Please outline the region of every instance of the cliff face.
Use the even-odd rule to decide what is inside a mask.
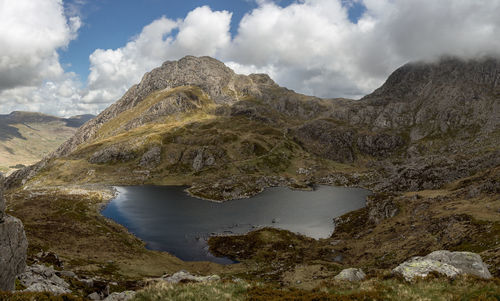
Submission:
[[[6,214],[5,213],[5,200],[3,196],[3,179],[0,175],[0,272],[0,290],[13,290],[15,285],[15,277],[24,271],[26,264],[27,241],[23,226],[20,220]]]

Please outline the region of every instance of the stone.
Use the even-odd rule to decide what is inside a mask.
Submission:
[[[169,283],[190,282],[204,282],[219,281],[220,277],[217,275],[203,276],[199,276],[193,275],[186,271],[182,270],[182,271],[177,272],[170,276],[164,277],[162,277],[162,280],[165,281]]]
[[[25,272],[17,276],[21,284],[28,288],[23,291],[30,292],[49,292],[56,295],[70,293],[69,284],[59,277],[57,275],[55,271],[51,265],[51,268],[43,265],[36,264],[27,267]]]
[[[158,165],[161,161],[161,148],[158,146],[154,146],[144,153],[140,161],[139,165],[143,167],[153,167]]]
[[[334,278],[335,280],[348,281],[352,282],[365,280],[366,276],[366,275],[361,269],[357,268],[349,268],[343,270],[337,275]]]
[[[100,295],[96,292],[94,292],[88,295],[88,299],[93,300],[100,300],[102,299]]]
[[[424,257],[414,257],[407,261],[401,264],[393,270],[394,274],[404,277],[408,282],[418,277],[423,278],[427,277],[429,273],[434,272],[453,278],[460,274],[464,274],[473,275],[481,278],[488,279],[492,277],[486,266],[479,255],[471,252],[452,252],[444,250],[440,250],[431,253]]]
[[[72,271],[59,271],[55,273],[58,274],[60,276],[72,278],[76,278],[76,274]]]
[[[20,220],[11,216],[5,215],[2,222],[0,222],[0,283],[0,290],[10,291],[15,288],[15,279],[18,274],[24,271],[26,264],[27,247],[28,245],[23,226]]]
[[[87,287],[92,288],[94,285],[94,280],[92,279],[80,279],[78,280],[87,286]]]
[[[23,225],[20,220],[9,215],[5,214],[5,200],[3,196],[3,176],[0,174],[0,290],[12,291],[15,287],[15,279],[18,274],[24,271],[26,264],[27,248],[28,244],[25,234]]]
[[[481,256],[478,254],[470,252],[452,252],[445,250],[441,250],[439,251],[435,251],[426,256],[427,258],[452,265],[461,271],[462,273],[476,276],[484,279],[488,279],[493,278],[489,271],[486,265],[482,260]]]
[[[103,300],[106,301],[128,301],[132,299],[133,299],[136,294],[136,292],[132,291],[124,291],[119,293],[117,292],[112,293]]]
[[[405,280],[410,281],[416,278],[425,278],[432,272],[438,273],[446,276],[450,278],[454,278],[462,272],[460,270],[451,265],[434,260],[428,259],[421,257],[415,257],[401,264],[393,270],[394,274],[402,276]]]

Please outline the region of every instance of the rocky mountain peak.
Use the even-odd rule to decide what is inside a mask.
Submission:
[[[145,74],[140,83],[131,87],[120,99],[82,127],[74,136],[60,147],[53,155],[58,156],[63,156],[70,153],[79,145],[93,138],[101,126],[123,112],[135,107],[154,92],[170,90],[179,87],[197,87],[204,93],[216,104],[231,104],[246,96],[255,96],[259,97],[263,94],[261,90],[273,86],[277,86],[268,75],[256,74],[248,76],[237,74],[223,63],[213,58],[205,56],[201,57],[187,56],[177,61],[166,61],[159,67]],[[164,103],[179,102],[174,99]],[[157,106],[166,109],[164,104]]]
[[[433,99],[446,97],[447,99],[458,100],[473,100],[481,97],[495,95],[500,96],[500,59],[492,58],[486,58],[465,60],[454,57],[446,57],[436,62],[419,62],[409,63],[399,68],[391,74],[385,83],[371,94],[362,99],[376,101],[381,103],[385,103],[393,101],[404,102],[414,101],[423,98],[429,98]]]

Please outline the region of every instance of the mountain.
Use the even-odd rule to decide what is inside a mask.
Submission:
[[[5,172],[38,162],[41,159],[52,152],[62,143],[73,135],[78,127],[94,117],[93,115],[84,115],[67,118],[61,118],[49,115],[33,112],[27,112],[15,111],[6,115],[0,115],[0,171]]]
[[[150,252],[122,229],[99,215],[98,207],[112,197],[100,191],[102,185],[187,185],[191,194],[203,198],[220,201],[251,196],[270,186],[287,186],[298,189],[312,189],[319,184],[365,187],[373,191],[365,207],[335,219],[335,231],[330,238],[316,241],[285,231],[264,229],[240,236],[215,237],[209,240],[211,253],[239,261],[241,265],[223,270],[232,276],[283,283],[297,276],[312,275],[319,281],[342,268],[361,267],[373,275],[384,273],[413,256],[428,254],[436,250],[467,251],[479,253],[494,276],[500,276],[500,200],[500,148],[500,60],[492,58],[469,60],[447,58],[434,62],[409,63],[396,70],[379,89],[359,100],[338,98],[326,99],[303,95],[279,86],[265,74],[239,75],[214,58],[189,56],[177,61],[168,62],[144,75],[140,83],[131,87],[122,98],[80,128],[56,150],[37,164],[15,172],[6,180],[7,198],[17,216],[23,220],[31,248],[49,249],[83,270],[113,271],[120,274],[150,276],[169,270],[184,268],[185,264],[167,259],[165,254]],[[192,262],[192,270],[219,271],[215,266],[202,267]],[[105,262],[117,259],[121,260],[112,267]],[[296,278],[303,282],[316,280]]]
[[[299,94],[279,86],[264,74],[238,75],[219,61],[208,57],[197,58],[188,56],[176,62],[168,62],[148,73],[119,100],[81,128],[35,169],[43,168],[37,183],[48,185],[71,183],[146,184],[175,184],[192,185],[190,192],[204,198],[222,200],[249,196],[268,186],[279,185],[306,187],[312,183],[331,182],[366,186],[376,190],[412,190],[437,188],[448,182],[471,175],[485,167],[497,164],[499,107],[499,61],[495,59],[464,61],[449,57],[436,63],[410,63],[396,70],[382,87],[360,100],[338,99],[323,99]],[[31,169],[11,178],[11,182],[37,174]],[[46,175],[57,174],[57,178]]]

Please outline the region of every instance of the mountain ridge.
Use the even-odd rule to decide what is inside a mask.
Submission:
[[[35,169],[44,167],[47,162],[67,157],[87,157],[90,164],[99,164],[135,161],[139,164],[123,168],[135,170],[139,176],[132,180],[120,179],[118,183],[161,183],[165,173],[154,174],[154,170],[143,168],[149,164],[140,164],[153,154],[153,162],[165,162],[161,156],[176,157],[178,153],[170,153],[165,138],[168,131],[178,132],[197,125],[197,119],[211,125],[214,139],[223,132],[230,136],[239,133],[217,127],[216,122],[244,122],[246,126],[256,125],[275,130],[276,143],[285,147],[291,158],[280,159],[280,155],[267,153],[278,145],[255,144],[255,139],[266,139],[256,132],[252,142],[238,140],[226,146],[210,144],[196,148],[197,140],[180,142],[174,139],[169,143],[180,148],[184,157],[174,165],[167,165],[161,169],[179,169],[179,164],[184,166],[182,170],[168,177],[190,174],[193,179],[181,184],[199,180],[196,173],[213,165],[194,163],[200,160],[216,162],[214,166],[235,166],[234,172],[245,178],[253,174],[258,178],[273,176],[277,173],[264,168],[251,173],[241,164],[245,151],[240,144],[245,143],[254,149],[251,157],[258,161],[265,156],[280,161],[278,169],[287,180],[281,182],[300,186],[319,181],[328,174],[328,166],[314,176],[303,177],[293,173],[290,168],[308,168],[301,158],[309,157],[307,164],[320,165],[322,160],[350,165],[339,169],[367,169],[362,160],[376,162],[402,152],[408,158],[430,156],[437,148],[451,152],[477,152],[480,142],[491,146],[498,132],[499,106],[496,94],[499,87],[500,63],[494,59],[467,61],[451,58],[433,64],[409,63],[396,70],[380,88],[358,101],[345,99],[323,99],[299,94],[279,86],[265,74],[239,75],[214,58],[188,56],[178,61],[168,61],[144,75],[140,83],[131,87],[123,97],[81,128]],[[150,140],[141,146],[127,146],[126,135],[135,133]],[[380,180],[366,179],[364,185],[373,188],[391,185]],[[18,173],[17,179],[36,175],[33,170]],[[220,179],[219,175],[209,173],[207,178]],[[99,151],[100,141],[109,146]],[[471,143],[473,135],[479,142]],[[156,128],[157,136],[150,135]],[[470,71],[472,75],[459,76]],[[240,149],[234,152],[235,143]],[[262,153],[256,154],[255,149],[260,149]],[[187,168],[186,163],[197,167]],[[480,89],[489,85],[489,90]],[[229,198],[239,196],[232,193]]]

